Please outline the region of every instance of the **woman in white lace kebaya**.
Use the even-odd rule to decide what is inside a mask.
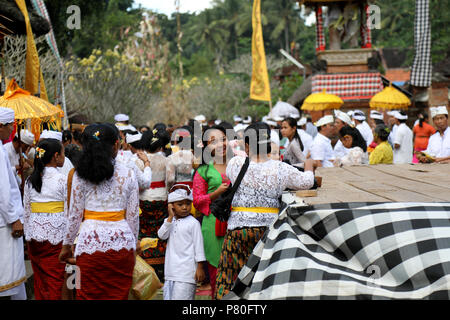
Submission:
[[[250,158],[250,163],[246,173],[232,201],[232,211],[228,221],[228,228],[224,241],[217,273],[216,284],[216,298],[221,299],[231,289],[238,274],[267,228],[277,219],[280,205],[280,198],[284,190],[289,188],[295,190],[308,189],[312,187],[314,183],[313,163],[311,159],[305,160],[304,173],[286,163],[269,159],[270,149],[270,127],[264,123],[256,123],[249,126],[245,131],[245,137],[246,151]],[[228,164],[226,171],[227,176],[233,185],[245,161],[245,157],[234,157]]]
[[[94,124],[87,127],[82,134],[83,154],[76,168],[71,186],[70,198],[68,212],[68,223],[61,253],[59,259],[64,262],[73,256],[80,271],[80,287],[77,291],[77,299],[110,300],[127,300],[132,281],[132,275],[135,263],[135,252],[137,244],[139,225],[139,194],[138,183],[133,170],[115,160],[119,146],[119,137],[118,130],[111,124]],[[78,233],[79,232],[74,252],[71,248]]]
[[[34,292],[36,300],[61,300],[65,264],[59,263],[58,256],[61,249],[67,222],[65,211],[66,185],[67,177],[56,169],[62,167],[65,159],[63,146],[57,139],[43,139],[37,144],[34,162],[34,170],[24,186],[24,231],[34,275]]]
[[[142,136],[141,141],[141,147],[144,149],[149,161],[152,173],[152,181],[149,188],[140,190],[139,199],[140,208],[142,212],[139,221],[139,240],[146,237],[157,238],[158,230],[168,216],[167,205],[167,159],[162,151],[165,146],[165,131],[155,129],[152,131],[145,131]],[[160,279],[164,279],[164,269],[165,253],[167,242],[164,240],[160,240],[155,248],[150,248],[143,251],[140,255],[148,264],[152,265]],[[140,159],[136,159],[137,166],[140,170],[144,170],[145,163]]]

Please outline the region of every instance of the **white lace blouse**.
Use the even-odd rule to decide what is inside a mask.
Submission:
[[[84,253],[91,254],[97,251],[104,252],[111,250],[118,251],[122,249],[135,250],[136,242],[138,237],[139,225],[139,194],[138,183],[133,170],[116,161],[115,163],[114,174],[112,178],[97,185],[91,183],[79,177],[76,171],[73,177],[69,212],[68,215],[68,223],[63,244],[66,245],[72,245],[79,230],[74,257]],[[126,210],[125,219],[118,221],[106,221],[87,219],[83,221],[84,209],[92,211],[106,212]]]
[[[67,175],[61,173],[57,168],[51,167],[46,167],[43,172],[41,193],[39,193],[32,187],[31,183],[26,182],[24,186],[24,195],[23,202],[25,215],[24,216],[24,228],[25,238],[28,242],[33,239],[39,242],[48,241],[52,244],[56,245],[62,242],[67,223],[67,219],[65,211],[54,213],[37,213],[31,212],[31,204],[36,202],[40,203],[55,202],[65,202],[66,196]]]
[[[285,163],[274,160],[270,160],[265,162],[259,163],[251,161],[247,171],[237,191],[234,196],[232,203],[232,207],[261,207],[278,208],[280,205],[280,198],[284,190],[289,188],[295,190],[308,189],[312,187],[314,183],[314,175],[312,171],[301,172],[295,168]],[[270,213],[260,213],[241,211],[232,211],[228,223],[228,230],[245,227],[253,227],[268,226],[277,218],[276,214]],[[241,168],[245,161],[245,157],[233,157],[227,166],[226,174],[233,184],[236,180]]]

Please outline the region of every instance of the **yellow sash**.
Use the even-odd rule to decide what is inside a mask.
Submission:
[[[56,213],[63,212],[64,210],[64,202],[62,201],[55,201],[51,202],[41,202],[43,203],[38,202],[34,202],[30,203],[31,211],[31,212],[36,213]]]
[[[110,221],[119,221],[125,219],[125,210],[109,212],[99,212],[87,210],[84,210],[84,218],[85,220],[89,219],[93,220]]]
[[[243,211],[247,212],[264,213],[272,213],[277,214],[279,213],[279,209],[278,208],[264,207],[232,207],[232,211]]]

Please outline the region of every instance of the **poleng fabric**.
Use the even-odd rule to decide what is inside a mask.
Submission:
[[[127,300],[132,283],[132,276],[135,263],[134,251],[125,249],[121,249],[120,251],[110,250],[106,252],[96,252],[92,254],[83,253],[76,258],[76,263],[80,270],[80,289],[77,289],[76,300]]]
[[[429,0],[416,0],[415,3],[414,37],[415,55],[411,71],[411,85],[419,87],[427,87],[431,85],[432,75],[431,45],[431,26],[429,18]]]
[[[230,291],[241,269],[245,265],[255,246],[262,237],[267,228],[265,227],[254,227],[252,228],[245,228],[228,231],[225,237],[219,264],[217,270],[215,299],[221,299]]]
[[[47,241],[39,242],[35,240],[28,241],[28,253],[32,265],[34,280],[34,292],[36,300],[61,300],[65,269],[65,264],[59,262],[58,258],[62,248],[62,242],[56,245],[54,245]]]
[[[432,203],[419,202],[371,203],[338,203],[299,207],[287,206],[281,213],[278,219],[268,230],[256,247],[241,271],[232,290],[226,299],[354,299],[435,299],[448,300],[450,296],[450,202]]]

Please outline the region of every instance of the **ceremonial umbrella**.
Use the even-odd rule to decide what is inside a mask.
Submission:
[[[344,103],[342,99],[338,96],[333,94],[326,93],[324,88],[322,92],[310,94],[304,101],[302,107],[301,105],[301,110],[316,111],[320,111],[332,109],[339,109]]]
[[[404,94],[390,85],[386,87],[381,91],[372,97],[369,103],[370,108],[377,109],[393,110],[394,109],[407,109],[411,104],[410,99]]]
[[[15,79],[12,79],[8,85],[4,95],[0,99],[0,106],[13,109],[15,113],[15,118],[18,126],[23,126],[28,125],[38,141],[41,130],[41,126],[43,122],[48,122],[51,126],[52,124],[60,128],[61,123],[61,119],[64,115],[63,111],[59,108],[44,100],[35,96],[31,95],[31,93],[19,87]]]

